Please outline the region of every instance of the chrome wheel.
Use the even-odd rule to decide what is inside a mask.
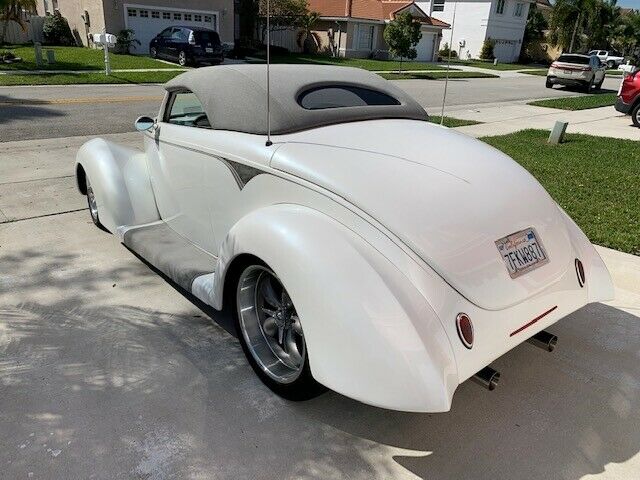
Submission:
[[[303,370],[306,358],[306,348],[301,324],[293,303],[286,290],[276,275],[266,267],[254,264],[243,271],[238,282],[237,293],[237,304],[240,330],[251,356],[266,375],[279,384],[288,384],[295,381]]]
[[[155,47],[151,47],[150,50],[150,56],[155,59],[157,56],[157,51]]]
[[[90,214],[94,223],[99,225],[98,210],[97,203],[94,192],[91,185],[88,177],[86,177],[86,186],[87,198]]]
[[[186,55],[184,51],[182,51],[179,53],[178,60],[179,65],[184,66],[187,64],[187,60]]]

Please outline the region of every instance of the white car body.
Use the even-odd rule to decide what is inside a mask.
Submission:
[[[608,68],[614,68],[620,65],[624,62],[624,58],[622,57],[610,54],[610,52],[605,50],[593,50],[589,52],[588,51],[588,55],[594,55],[598,57],[602,63],[606,64]]]
[[[502,153],[480,141],[422,120],[388,118],[338,123],[272,136],[273,145],[265,145],[266,136],[234,131],[198,128],[167,123],[163,111],[173,93],[168,92],[155,126],[144,134],[145,152],[129,150],[98,138],[83,145],[77,155],[80,190],[84,176],[90,178],[102,224],[127,244],[127,236],[138,229],[163,228],[182,239],[211,264],[186,287],[203,302],[221,310],[225,296],[225,278],[236,260],[246,254],[259,258],[276,271],[296,305],[303,326],[313,378],[330,389],[371,405],[404,411],[440,412],[449,410],[456,387],[485,366],[541,330],[587,304],[611,298],[614,290],[606,267],[584,234],[528,172]],[[548,255],[549,262],[512,279],[495,244],[498,239],[533,226]],[[147,255],[145,243],[127,245],[180,283],[180,265],[160,253]],[[460,341],[455,319],[463,311],[473,320],[474,343],[470,350]],[[581,259],[586,273],[584,286],[577,280],[575,259]]]
[[[557,60],[553,62],[548,70],[547,77],[547,87],[555,85],[578,86],[589,89],[594,86],[599,89],[604,81],[606,74],[606,65],[600,62],[597,56],[593,55],[590,56],[578,54],[562,54]]]

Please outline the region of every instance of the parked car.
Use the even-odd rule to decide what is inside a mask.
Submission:
[[[594,55],[598,57],[600,61],[606,65],[610,69],[616,68],[624,62],[624,58],[616,55],[612,52],[605,50],[593,50],[589,52],[588,51],[588,55]]]
[[[154,58],[162,58],[176,62],[182,66],[201,63],[218,64],[223,63],[224,57],[223,49],[218,33],[213,30],[204,28],[177,26],[167,28],[151,40],[149,48],[150,56]]]
[[[270,114],[267,108],[266,69],[264,65],[229,65],[190,70],[168,82],[157,120],[143,116],[135,122],[144,139],[144,153],[97,138],[85,143],[77,153],[76,176],[80,191],[87,196],[91,218],[184,289],[215,309],[230,306],[241,345],[250,364],[265,384],[283,397],[299,400],[316,396],[326,387],[363,402],[388,409],[427,412],[448,411],[458,384],[473,376],[491,388],[498,376],[487,365],[532,336],[552,349],[555,339],[542,330],[588,303],[613,298],[613,287],[607,268],[588,239],[531,174],[507,156],[483,142],[428,122],[424,109],[396,85],[362,69],[332,66],[271,65]]]
[[[634,68],[624,72],[620,88],[618,92],[618,98],[615,105],[616,110],[622,113],[631,115],[634,125],[640,128],[640,67],[632,67]]]
[[[551,89],[555,85],[578,86],[588,92],[594,87],[600,89],[604,81],[606,74],[606,66],[594,55],[589,56],[580,54],[562,54],[557,60],[552,63],[548,71],[546,79],[546,87]]]

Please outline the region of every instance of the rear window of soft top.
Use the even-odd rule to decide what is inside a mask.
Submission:
[[[400,102],[388,94],[375,90],[356,86],[342,85],[327,85],[318,87],[310,88],[299,95],[297,100],[299,105],[308,110],[314,110],[349,107],[372,106],[400,105]]]

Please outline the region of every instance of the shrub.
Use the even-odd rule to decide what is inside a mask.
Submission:
[[[452,49],[450,49],[448,43],[445,42],[442,47],[440,51],[438,52],[440,57],[443,59],[448,59],[450,53],[452,59],[453,58],[457,58],[457,54],[456,50]]]
[[[54,15],[48,16],[45,19],[43,27],[43,33],[46,44],[55,45],[76,45],[72,35],[71,30],[67,21],[57,10]]]
[[[481,59],[490,60],[494,58],[494,47],[495,43],[492,39],[488,38],[483,43],[483,45],[480,53],[480,57]]]
[[[136,45],[141,45],[140,41],[135,38],[134,31],[130,29],[122,29],[118,34],[116,38],[116,49],[117,53],[130,54],[132,46],[135,50]]]

